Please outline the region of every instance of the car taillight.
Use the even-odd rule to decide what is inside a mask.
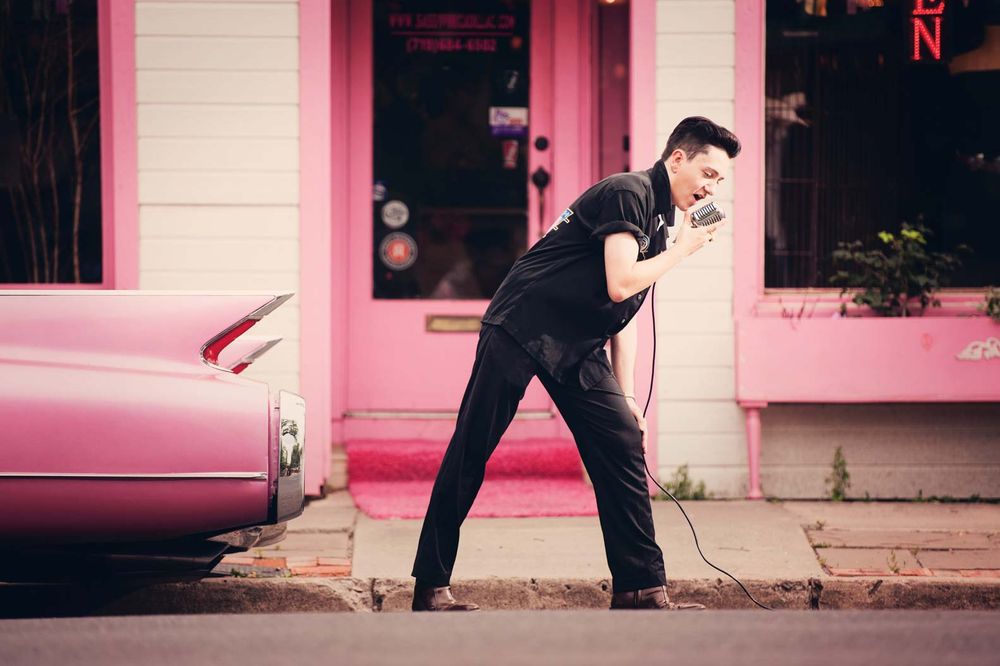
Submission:
[[[206,345],[203,351],[203,357],[206,362],[212,365],[217,365],[219,354],[224,348],[257,323],[258,319],[246,319],[216,338]]]

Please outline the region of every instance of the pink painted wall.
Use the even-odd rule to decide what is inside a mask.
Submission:
[[[336,259],[346,251],[340,237],[346,225],[335,223],[333,194],[344,192],[339,185],[347,165],[342,161],[331,161],[331,145],[344,139],[343,120],[332,85],[335,77],[341,75],[343,39],[332,41],[333,13],[344,13],[344,3],[329,3],[322,0],[302,0],[299,7],[300,81],[300,290],[300,391],[308,406],[307,425],[310,440],[305,460],[305,488],[308,495],[319,495],[329,473],[330,451],[333,435],[331,408],[334,387],[332,379],[339,367],[343,346],[335,344],[334,332],[343,322],[339,317],[343,312],[334,301],[335,268],[344,264]]]

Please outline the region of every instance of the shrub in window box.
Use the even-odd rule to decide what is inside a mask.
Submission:
[[[867,249],[862,241],[841,242],[831,255],[836,273],[828,279],[832,285],[841,286],[841,296],[850,291],[857,290],[851,301],[859,306],[868,306],[876,315],[890,317],[905,317],[922,315],[927,307],[940,307],[940,301],[934,296],[962,264],[956,253],[972,252],[966,245],[958,245],[953,253],[930,251],[927,246],[932,232],[922,224],[912,225],[904,222],[898,236],[884,230],[877,234],[883,246],[875,249]],[[845,302],[841,306],[841,314],[847,316],[847,306]]]

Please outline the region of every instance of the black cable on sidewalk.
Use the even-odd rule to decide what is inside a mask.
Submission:
[[[644,456],[644,466],[647,474],[654,484],[670,498],[678,507],[690,527],[699,555],[712,568],[724,574],[737,583],[750,600],[759,607],[765,610],[774,610],[762,604],[754,598],[741,581],[728,572],[709,561],[702,552],[694,526],[680,502],[667,490],[659,483],[650,471]],[[645,418],[650,404],[653,390],[653,382],[655,381],[656,343],[655,296],[655,282],[652,287],[649,299],[651,308],[653,342],[651,368],[648,397],[643,412],[643,418]]]

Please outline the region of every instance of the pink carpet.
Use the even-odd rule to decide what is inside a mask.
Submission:
[[[470,517],[592,516],[597,514],[593,490],[584,482],[581,462],[575,445],[571,440],[551,439],[503,440],[488,463],[484,483],[470,512]],[[358,507],[372,518],[420,518],[424,516],[435,476],[447,446],[447,442],[418,440],[357,440],[346,442],[349,488]]]

